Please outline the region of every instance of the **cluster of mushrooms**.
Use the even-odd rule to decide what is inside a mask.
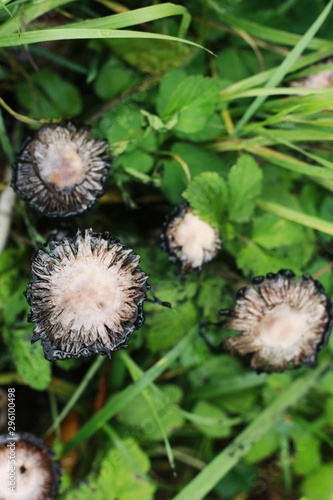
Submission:
[[[35,324],[32,342],[41,340],[46,359],[50,361],[101,354],[111,357],[112,352],[127,345],[130,335],[143,324],[143,303],[149,290],[148,277],[140,268],[138,255],[108,233],[95,233],[91,228],[72,236],[49,242],[50,252],[39,250],[31,265],[31,282],[28,286],[26,296],[31,308],[28,319]],[[238,333],[224,341],[224,348],[241,355],[252,354],[251,366],[259,371],[281,371],[290,365],[315,364],[317,351],[326,343],[332,324],[331,303],[320,284],[306,274],[297,281],[292,271],[282,270],[277,273],[255,278],[252,285],[239,290],[234,310],[222,311],[227,318],[220,324]],[[70,123],[44,126],[25,142],[19,154],[19,159],[14,168],[12,187],[28,201],[30,206],[49,217],[65,217],[80,213],[90,207],[103,192],[110,164],[107,152],[108,144],[105,140],[93,139],[89,127],[79,128]],[[175,208],[165,221],[161,237],[161,248],[168,252],[171,262],[176,263],[183,272],[199,268],[217,256],[222,244],[219,230],[199,218],[187,203]]]

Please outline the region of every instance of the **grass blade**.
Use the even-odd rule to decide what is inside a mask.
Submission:
[[[311,389],[327,370],[330,366],[330,360],[326,360],[323,364],[314,370],[309,370],[307,374],[298,378],[279,396],[242,432],[237,437],[234,441],[199,473],[179,494],[174,497],[174,500],[199,500],[206,497],[207,493],[233,468],[253,445],[256,442],[279,423],[288,409],[295,404]]]
[[[191,342],[193,338],[197,333],[197,328],[193,328],[180,342],[152,367],[134,384],[130,385],[120,393],[110,398],[103,408],[84,424],[78,432],[63,448],[63,455],[74,449],[97,432],[108,421],[119,411],[138,395],[158,377],[177,359],[180,354]]]
[[[333,0],[331,0],[316,20],[298,42],[271,77],[265,86],[268,88],[277,86],[281,81],[309,44],[328,16],[332,8]],[[248,122],[265,100],[267,96],[258,96],[249,107],[235,128],[235,134]]]
[[[261,199],[257,202],[257,206],[263,210],[296,223],[300,224],[333,236],[333,223],[289,208],[284,206]]]

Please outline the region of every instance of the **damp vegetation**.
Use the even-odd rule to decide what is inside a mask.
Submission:
[[[0,496],[9,500],[133,500],[221,500],[331,500],[333,496],[333,338],[331,334],[333,285],[333,168],[332,156],[333,36],[331,27],[333,0],[304,1],[208,0],[172,3],[146,2],[3,0],[0,17]],[[10,432],[15,432],[17,490],[8,496],[7,484]]]

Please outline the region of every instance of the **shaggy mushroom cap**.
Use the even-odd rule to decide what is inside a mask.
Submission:
[[[213,227],[199,218],[192,210],[189,205],[185,204],[178,207],[168,216],[163,226],[163,231],[160,238],[161,244],[161,248],[169,254],[169,258],[171,262],[179,264],[183,272],[184,271],[197,268],[201,268],[203,264],[212,260],[217,255],[222,243],[218,229]]]
[[[51,450],[45,446],[42,440],[31,434],[27,433],[21,433],[14,436],[4,435],[0,435],[0,499],[7,500],[51,500],[55,498],[59,489],[60,469],[59,463],[53,461],[53,454]]]
[[[90,207],[103,192],[108,170],[110,166],[109,159],[105,152],[109,144],[103,140],[91,140],[91,131],[88,127],[78,129],[72,123],[43,126],[34,136],[25,142],[18,156],[18,160],[14,167],[13,177],[11,185],[15,191],[24,197],[32,208],[50,217],[75,215],[84,211]]]
[[[134,330],[142,326],[143,322],[142,306],[149,286],[146,282],[148,277],[139,266],[139,256],[107,233],[99,234],[87,230],[82,234],[79,230],[75,237],[65,237],[61,240],[50,242],[50,254],[40,249],[32,263],[31,274],[33,282],[29,284],[26,295],[31,308],[28,319],[35,324],[32,342],[41,339],[46,359],[51,360],[85,357],[95,354],[102,354],[111,357],[111,352],[123,347],[127,347],[127,340]]]
[[[323,70],[316,73],[310,74],[303,78],[296,80],[292,81],[290,85],[295,88],[299,87],[314,88],[325,88],[333,86],[333,69],[326,69],[328,70]],[[328,59],[325,63],[329,64],[333,63],[333,59]]]
[[[238,292],[236,305],[233,312],[229,311],[231,319],[226,322],[224,326],[242,333],[226,340],[223,346],[232,352],[243,355],[254,352],[250,365],[258,371],[283,371],[290,363],[297,367],[304,364],[311,366],[315,365],[317,353],[326,343],[332,326],[332,316],[331,303],[319,282],[315,281],[308,275],[304,275],[296,282],[294,272],[287,270],[281,270],[276,274],[271,273],[253,279],[253,286],[244,287]]]

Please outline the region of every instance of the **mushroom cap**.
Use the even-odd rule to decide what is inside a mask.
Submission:
[[[326,343],[332,327],[332,312],[331,301],[326,295],[321,284],[308,275],[304,275],[296,282],[294,272],[288,270],[280,270],[277,274],[269,273],[266,277],[260,276],[253,279],[253,287],[249,286],[243,288],[237,293],[235,309],[230,313],[231,319],[224,323],[226,327],[242,333],[228,339],[224,343],[224,347],[234,353],[244,355],[252,352],[251,366],[259,371],[283,371],[290,363],[297,367],[304,365],[315,366],[317,353]]]
[[[20,433],[13,436],[5,435],[0,435],[0,498],[8,500],[51,500],[55,498],[59,489],[60,477],[60,467],[59,463],[53,461],[53,454],[52,450],[45,446],[44,442],[32,434],[28,433]]]
[[[219,230],[201,219],[196,215],[188,204],[182,204],[174,209],[167,217],[163,225],[162,232],[160,239],[161,248],[168,253],[170,261],[179,265],[182,271],[186,271],[192,269],[201,268],[203,264],[215,258],[222,245]]]
[[[111,356],[111,352],[123,347],[127,347],[127,341],[134,330],[142,326],[144,320],[142,306],[149,288],[147,281],[148,277],[139,267],[139,256],[107,233],[95,233],[91,229],[81,233],[80,229],[74,237],[66,237],[50,243],[50,254],[40,249],[31,265],[32,282],[28,285],[26,295],[31,308],[28,320],[35,323],[32,342],[41,339],[46,359],[51,360],[85,357],[95,354]]]
[[[16,192],[24,197],[32,208],[49,217],[62,217],[71,216],[82,212],[89,208],[104,191],[104,186],[110,166],[110,161],[105,152],[108,147],[107,141],[91,139],[91,129],[87,127],[78,128],[70,122],[66,124],[47,125],[40,128],[33,137],[28,138],[23,145],[18,155],[18,160],[14,166],[13,176],[11,185]]]

